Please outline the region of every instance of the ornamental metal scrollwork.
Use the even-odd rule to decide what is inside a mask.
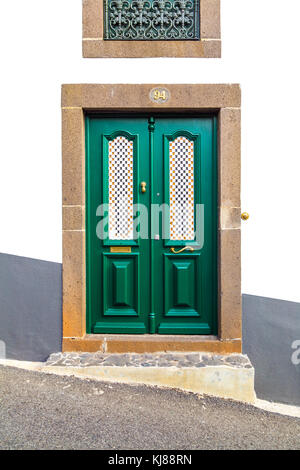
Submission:
[[[104,0],[105,22],[104,35],[104,39],[110,40],[200,40],[200,23],[199,0]]]

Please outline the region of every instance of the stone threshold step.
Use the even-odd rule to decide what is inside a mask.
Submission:
[[[132,353],[120,354],[67,352],[51,354],[44,367],[45,372],[65,374],[85,378],[132,384],[143,384],[175,388],[201,394],[211,395],[250,403],[254,403],[256,397],[254,389],[254,368],[246,355],[238,354],[220,355],[204,353],[151,353],[143,354]]]
[[[242,368],[252,368],[252,364],[246,355],[238,354],[222,355],[203,353],[146,353],[142,354],[136,353],[125,353],[113,354],[97,352],[93,353],[84,352],[80,353],[76,352],[65,352],[63,353],[54,353],[50,355],[46,363],[47,366],[79,366],[83,367],[100,366],[133,367],[174,367],[178,368],[193,367],[220,366],[226,366]]]

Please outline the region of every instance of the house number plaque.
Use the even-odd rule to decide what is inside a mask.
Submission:
[[[150,91],[150,99],[155,103],[161,104],[166,102],[168,101],[170,97],[170,93],[167,89],[163,88],[155,88]]]
[[[200,40],[200,23],[199,0],[104,0],[104,40],[124,40],[149,41],[160,40],[164,41],[171,40]]]

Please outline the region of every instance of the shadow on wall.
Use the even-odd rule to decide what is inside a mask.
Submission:
[[[61,264],[4,254],[0,254],[0,358],[5,358],[33,361],[44,361],[53,351],[61,351],[62,323],[62,302],[61,289],[62,283]]]
[[[243,352],[248,355],[255,369],[255,388],[258,398],[300,406],[300,304],[291,302],[249,295],[243,295]]]
[[[61,264],[4,254],[0,254],[0,358],[7,358],[32,361],[44,361],[53,352],[61,351],[62,325],[62,269]],[[243,350],[249,357],[255,368],[255,385],[257,396],[262,399],[281,402],[300,406],[300,304],[243,294]]]

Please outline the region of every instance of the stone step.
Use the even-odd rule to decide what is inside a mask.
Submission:
[[[176,388],[197,393],[210,395],[252,403],[255,401],[254,380],[254,368],[246,355],[238,354],[220,355],[204,353],[162,353],[144,354],[128,353],[124,354],[90,353],[64,352],[66,353],[52,353],[43,367],[44,372],[78,376],[84,378],[126,383],[138,383]]]
[[[66,352],[64,353],[54,353],[50,355],[46,363],[47,366],[59,365],[60,366],[80,366],[84,367],[95,366],[125,366],[139,367],[143,366],[160,367],[200,367],[222,365],[241,367],[248,368],[252,368],[252,365],[247,356],[242,354],[220,355],[204,353],[169,353],[137,354],[138,353],[113,354],[97,352],[98,353],[88,353]]]

